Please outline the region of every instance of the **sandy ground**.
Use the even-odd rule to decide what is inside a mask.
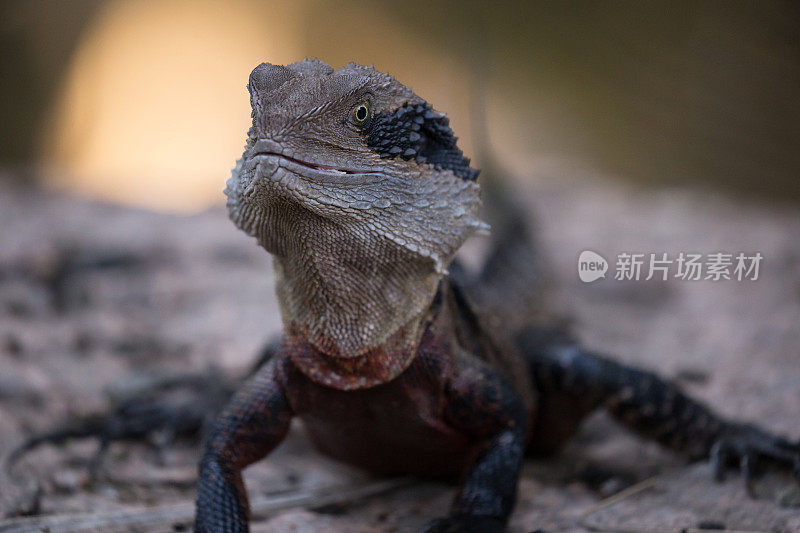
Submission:
[[[1,189],[0,202],[0,458],[34,432],[45,430],[75,415],[104,410],[111,396],[138,376],[192,370],[238,375],[279,327],[268,256],[228,222],[222,208],[190,216],[160,214],[53,195]],[[552,179],[545,168],[521,191],[535,216],[557,281],[559,300],[587,345],[680,381],[685,388],[727,416],[756,421],[771,430],[800,439],[800,210],[726,200],[710,194],[684,191],[642,192],[578,177]],[[789,477],[771,473],[757,485],[758,499],[747,499],[741,480],[735,475],[715,485],[706,464],[689,465],[653,444],[639,441],[602,414],[594,417],[558,458],[526,462],[511,531],[673,531],[702,526],[754,531],[800,531],[800,511]],[[0,474],[0,513],[11,513],[27,506],[42,514],[115,511],[189,502],[193,495],[198,448],[181,439],[159,451],[147,443],[116,443],[111,446],[95,482],[86,473],[97,444],[87,440],[45,446],[24,457],[10,475]],[[447,510],[454,486],[422,482],[374,498],[311,510],[298,508],[268,514],[255,522],[254,531],[413,531]],[[612,259],[620,252],[761,252],[764,256],[759,281],[616,281],[610,277],[588,285],[577,280],[576,258],[586,248]],[[311,449],[299,427],[294,427],[288,439],[270,458],[248,469],[246,479],[252,498],[284,491],[319,489],[370,478],[365,474],[323,458]],[[616,500],[605,500],[622,489],[651,478],[648,487]],[[168,531],[186,526],[179,520],[138,529]]]

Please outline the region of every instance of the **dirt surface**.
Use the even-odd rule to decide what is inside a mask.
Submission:
[[[111,398],[140,380],[187,370],[233,376],[242,374],[279,325],[268,255],[228,222],[222,208],[190,216],[161,214],[54,195],[1,189],[0,194],[0,434],[0,458],[29,436],[78,415],[105,410]],[[686,389],[727,416],[756,421],[773,431],[800,437],[800,211],[742,203],[688,191],[638,192],[587,179],[549,179],[545,168],[522,191],[536,217],[559,288],[558,298],[588,346],[679,380]],[[626,433],[603,414],[593,417],[561,455],[548,460],[527,460],[511,531],[670,531],[703,526],[755,531],[800,531],[800,499],[787,476],[770,474],[756,485],[757,499],[748,499],[738,475],[715,485],[706,464],[692,465]],[[88,473],[97,443],[79,440],[41,447],[24,457],[9,474],[0,474],[0,513],[101,513],[191,501],[199,451],[188,441],[155,435],[149,443],[112,443],[93,482]],[[451,485],[422,482],[372,498],[314,509],[294,508],[258,517],[253,531],[414,531],[435,516],[445,513],[454,490]],[[576,275],[577,256],[587,248],[612,260],[620,252],[761,252],[764,257],[758,281],[614,281],[612,265],[607,279],[584,285]],[[325,459],[311,449],[299,427],[293,427],[288,439],[274,454],[245,472],[251,499],[283,491],[312,490],[371,479],[366,474]],[[175,520],[138,530],[169,531],[183,522]],[[472,243],[465,252],[475,254],[481,243]]]

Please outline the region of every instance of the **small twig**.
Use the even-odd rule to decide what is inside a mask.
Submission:
[[[652,487],[658,480],[660,476],[654,476],[633,485],[599,502],[582,514],[579,520],[580,525],[592,531],[612,531],[600,525],[593,523],[588,520],[590,516],[600,510],[644,491]],[[624,530],[616,527],[614,530],[620,533],[628,533],[628,530]],[[635,531],[631,530],[632,533],[643,533],[640,531]]]
[[[582,514],[579,520],[580,525],[592,531],[622,533],[708,533],[707,529],[688,528],[668,529],[658,528],[650,530],[624,528],[617,526],[607,527],[596,523],[589,520],[589,517],[601,509],[605,508],[631,497],[653,487],[662,476],[654,476],[632,486],[599,502]],[[764,533],[754,531],[736,530],[725,529],[725,533]]]
[[[0,532],[24,533],[46,531],[56,533],[65,533],[90,530],[115,531],[128,531],[134,528],[140,529],[175,524],[190,524],[194,515],[194,503],[183,502],[177,504],[100,513],[70,514],[16,518],[0,522]],[[295,507],[305,507],[314,508],[332,505],[340,505],[356,501],[410,485],[416,482],[414,478],[403,477],[363,484],[336,486],[310,491],[295,491],[268,496],[253,498],[251,502],[252,516],[257,518],[279,510]]]

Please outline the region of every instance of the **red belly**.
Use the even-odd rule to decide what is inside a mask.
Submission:
[[[387,474],[406,473],[429,477],[454,477],[460,475],[473,460],[477,451],[477,443],[461,432],[448,425],[442,416],[445,403],[444,388],[446,373],[438,363],[420,354],[402,374],[390,382],[366,389],[354,390],[341,390],[319,384],[309,379],[288,360],[284,364],[284,376],[288,399],[294,412],[303,422],[312,441],[320,451],[335,458],[378,473]]]

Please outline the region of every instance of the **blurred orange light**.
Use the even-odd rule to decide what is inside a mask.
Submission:
[[[52,184],[104,199],[163,209],[191,210],[222,202],[221,190],[233,164],[241,152],[249,122],[250,110],[245,85],[251,67],[266,59],[278,63],[295,61],[300,57],[299,38],[306,2],[266,4],[247,0],[221,2],[185,0],[159,2],[116,1],[106,5],[78,47],[54,113],[54,120],[43,139],[43,157]]]

